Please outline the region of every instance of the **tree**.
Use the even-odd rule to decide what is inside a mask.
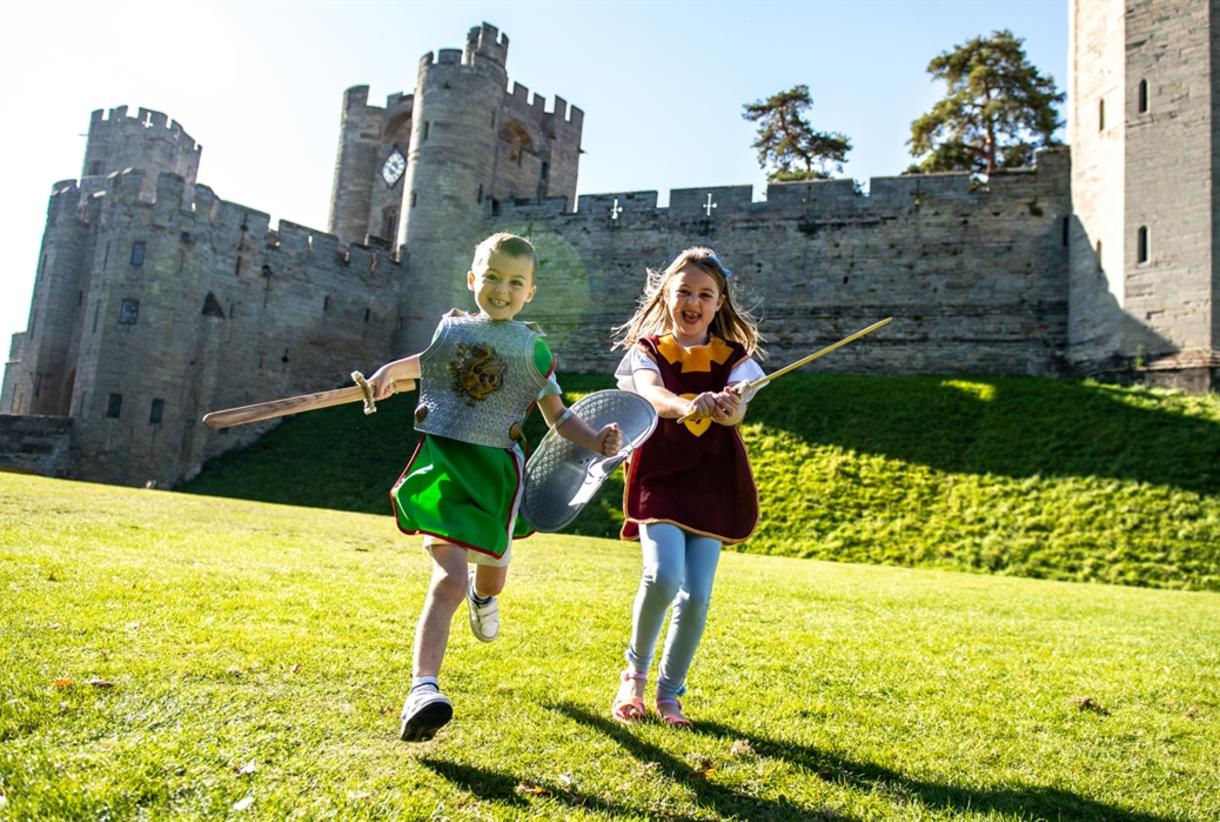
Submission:
[[[758,123],[758,137],[752,145],[757,150],[760,168],[774,167],[767,175],[770,181],[788,181],[829,178],[828,166],[832,166],[839,173],[851,147],[850,140],[841,134],[815,131],[802,115],[813,103],[807,86],[802,84],[774,95],[767,99],[744,105],[743,118]]]
[[[932,59],[926,71],[947,84],[948,92],[928,113],[911,123],[910,153],[919,160],[907,170],[917,172],[964,170],[980,175],[1031,165],[1036,148],[1060,145],[1053,135],[1062,124],[1056,108],[1066,97],[1055,88],[1052,76],[1042,76],[1026,57],[1021,40],[1005,29],[986,37],[978,37]]]

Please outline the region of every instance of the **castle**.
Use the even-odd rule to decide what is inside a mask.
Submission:
[[[748,185],[672,190],[667,208],[658,208],[655,190],[575,197],[583,113],[556,96],[552,105],[506,77],[508,38],[486,23],[470,30],[465,47],[423,55],[414,91],[370,106],[363,85],[345,94],[327,231],[281,221],[274,229],[265,213],[221,199],[196,179],[201,149],[182,127],[155,111],[93,113],[81,177],[53,185],[27,330],[14,336],[0,400],[0,466],[106,482],[168,486],[197,472],[207,459],[258,438],[273,422],[213,432],[198,423],[205,411],[345,384],[348,373],[424,347],[444,309],[469,302],[461,288],[475,242],[495,229],[527,234],[539,249],[539,295],[525,313],[547,330],[564,370],[609,372],[618,358],[610,349],[610,328],[631,313],[647,265],[659,266],[686,245],[712,244],[735,271],[763,320],[772,362],[784,363],[888,315],[896,318],[883,334],[824,359],[821,369],[935,374],[1128,375],[1199,391],[1215,389],[1220,369],[1215,189],[1211,169],[1218,150],[1216,96],[1209,68],[1217,60],[1215,0],[1131,0],[1125,3],[1070,2],[1069,150],[1041,151],[1034,169],[995,175],[982,186],[964,173],[873,178],[866,196],[849,179],[770,185],[759,203]]]

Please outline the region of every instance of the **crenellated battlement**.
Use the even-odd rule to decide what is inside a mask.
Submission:
[[[671,189],[668,207],[657,207],[657,191],[633,191],[580,195],[575,212],[601,217],[616,208],[620,219],[629,216],[647,216],[680,220],[701,219],[712,221],[733,216],[790,216],[835,214],[886,219],[922,208],[980,208],[1006,202],[1037,211],[1037,197],[1049,198],[1066,193],[1069,180],[1066,151],[1040,151],[1036,168],[994,174],[986,185],[979,185],[966,173],[923,174],[871,178],[867,194],[851,178],[768,184],[765,199],[755,201],[753,185]],[[532,207],[504,204],[506,210]]]
[[[463,61],[469,65],[480,59],[490,60],[501,66],[506,66],[509,40],[506,34],[499,33],[497,27],[483,21],[480,26],[472,27],[467,34],[467,42]]]
[[[171,120],[164,112],[138,107],[136,116],[128,116],[128,106],[122,105],[108,110],[100,109],[91,112],[89,135],[91,140],[107,131],[124,131],[138,134],[153,129],[167,131],[184,149],[197,154],[202,151],[202,146],[195,141],[176,120]],[[162,136],[154,132],[150,132],[151,136]]]

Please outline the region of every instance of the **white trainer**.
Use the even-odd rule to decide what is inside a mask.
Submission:
[[[466,598],[468,607],[470,624],[473,633],[481,642],[491,642],[497,638],[499,630],[498,602],[496,596],[489,597],[485,603],[481,605],[474,602],[475,590],[474,586],[475,572],[472,568],[468,576],[468,589]]]
[[[438,730],[450,721],[453,711],[451,701],[434,686],[425,685],[414,688],[408,693],[402,710],[400,736],[403,741],[426,741],[432,738]]]

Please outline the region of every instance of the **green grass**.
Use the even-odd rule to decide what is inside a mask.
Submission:
[[[433,742],[413,746],[396,740],[397,713],[410,672],[410,642],[430,567],[416,540],[400,536],[389,517],[0,475],[0,819],[256,818],[261,819],[967,819],[1208,820],[1220,817],[1220,599],[1216,594],[1047,581],[726,553],[704,642],[692,672],[686,705],[698,731],[677,733],[652,722],[627,730],[607,721],[639,571],[635,548],[615,541],[560,535],[537,536],[519,544],[502,603],[504,627],[497,643],[479,644],[458,614],[442,681],[456,705],[456,718]]]
[[[762,517],[757,533],[742,549],[750,552],[880,564],[945,568],[1057,579],[1220,591],[1220,399],[1059,380],[793,374],[767,387],[752,406],[744,431],[759,486]],[[367,512],[388,511],[387,492],[415,445],[411,424],[413,395],[386,401],[377,415],[365,418],[352,406],[301,415],[289,420],[250,449],[215,460],[183,491]],[[569,528],[574,533],[606,537],[618,533],[622,484],[620,471]],[[606,377],[570,375],[561,380],[572,396],[611,385]],[[535,415],[532,440],[542,432]]]

